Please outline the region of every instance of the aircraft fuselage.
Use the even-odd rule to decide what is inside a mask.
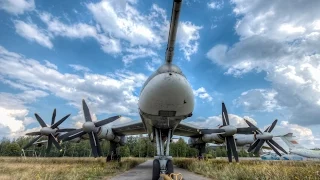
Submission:
[[[153,128],[164,129],[162,130],[172,129],[174,130],[180,122],[182,120],[186,118],[191,116],[194,108],[194,97],[192,89],[189,83],[179,67],[170,63],[166,63],[163,65],[149,77],[142,88],[139,100],[139,109],[141,118],[148,132],[149,136],[152,132]]]

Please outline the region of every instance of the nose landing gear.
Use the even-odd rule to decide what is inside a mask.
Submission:
[[[172,156],[169,156],[169,148],[172,132],[172,131],[170,128],[168,131],[167,138],[163,138],[166,139],[166,151],[164,151],[164,142],[162,139],[163,135],[162,134],[161,129],[156,129],[155,127],[154,131],[156,140],[157,152],[157,156],[155,156],[155,158],[153,162],[153,167],[152,180],[157,180],[160,178],[160,174],[170,174],[174,172],[173,164],[171,158],[172,160]]]

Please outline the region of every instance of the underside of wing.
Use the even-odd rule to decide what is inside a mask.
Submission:
[[[115,134],[120,135],[132,135],[145,134],[147,133],[144,125],[142,121],[140,120],[138,121],[133,121],[128,123],[115,125],[112,128],[112,130]]]
[[[200,130],[200,127],[195,126],[197,125],[188,124],[190,123],[181,122],[180,123],[174,131],[173,133],[174,135],[190,137],[196,137],[200,135],[198,131],[199,128]]]

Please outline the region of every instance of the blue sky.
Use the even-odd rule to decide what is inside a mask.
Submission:
[[[3,136],[16,137],[39,126],[32,115],[36,112],[49,123],[53,108],[57,108],[58,118],[70,113],[72,117],[65,122],[64,126],[78,126],[83,121],[80,107],[82,98],[86,99],[96,119],[100,119],[117,114],[124,116],[118,123],[139,119],[137,104],[141,86],[149,75],[164,62],[165,51],[172,5],[171,1],[112,0],[108,1],[66,1],[0,0],[0,7],[0,81],[1,113],[0,128]],[[221,102],[224,101],[235,125],[244,126],[242,118],[246,117],[257,123],[263,129],[275,119],[279,119],[277,133],[293,132],[308,147],[319,146],[320,111],[320,66],[318,45],[320,36],[320,13],[315,9],[317,1],[311,6],[301,3],[271,1],[266,2],[258,0],[253,3],[238,0],[212,1],[185,0],[183,3],[174,58],[173,62],[180,66],[194,90],[196,104],[193,117],[186,121],[199,125],[214,127],[220,123]]]

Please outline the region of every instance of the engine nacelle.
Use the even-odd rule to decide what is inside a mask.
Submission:
[[[193,145],[195,145],[205,143],[211,143],[220,144],[224,142],[224,138],[218,134],[206,134],[198,138],[189,138],[188,143],[188,144],[192,146]]]
[[[100,133],[99,134],[99,138],[102,138],[107,140],[110,141],[118,143],[122,146],[126,143],[126,137],[124,136],[119,136],[115,135],[110,127],[101,127]]]
[[[78,138],[71,139],[70,142],[77,143],[78,143],[82,140],[81,139],[80,137],[76,137]]]
[[[236,137],[235,139],[237,147],[238,146],[243,146],[247,144],[250,144],[254,142],[254,138],[252,134],[252,136],[247,135],[244,137]]]

